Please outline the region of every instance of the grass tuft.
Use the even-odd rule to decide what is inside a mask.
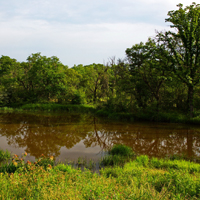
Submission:
[[[0,150],[0,162],[8,160],[11,158],[11,154],[7,149],[6,151]]]
[[[101,165],[106,166],[114,166],[118,165],[122,166],[127,162],[134,158],[135,157],[135,153],[133,152],[131,148],[125,145],[119,144],[115,145],[114,145],[110,151],[108,151],[108,155],[103,158],[101,162]]]

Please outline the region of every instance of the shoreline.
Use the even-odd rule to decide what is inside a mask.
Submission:
[[[90,114],[110,120],[111,120],[131,122],[137,121],[135,122],[156,122],[175,123],[179,123],[196,125],[200,125],[200,116],[197,116],[193,118],[190,118],[185,114],[169,112],[165,112],[159,111],[161,112],[157,113],[153,111],[138,111],[138,109],[135,113],[121,112],[113,112],[112,110],[108,110],[104,108],[97,108],[93,105],[87,105],[89,104],[81,105],[83,104],[78,105],[68,104],[46,103],[36,103],[34,104],[28,104],[6,107],[0,107],[0,111],[11,112],[19,111],[42,112],[54,113],[58,112],[81,113],[86,114]]]

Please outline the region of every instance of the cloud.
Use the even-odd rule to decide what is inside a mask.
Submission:
[[[0,55],[7,55],[23,62],[31,53],[42,52],[43,55],[50,56],[56,55],[63,63],[70,66],[74,64],[89,64],[95,62],[101,63],[105,60],[112,56],[123,58],[125,55],[125,49],[141,41],[145,42],[149,36],[154,36],[156,28],[158,30],[168,29],[168,25],[164,22],[169,10],[176,9],[176,5],[180,2],[177,0],[161,1],[163,0],[143,0],[139,1],[127,0],[103,0],[99,1],[87,0],[78,0],[74,1],[68,0],[9,0],[0,2],[0,45],[1,43]],[[182,0],[184,5],[190,5],[193,1]]]
[[[111,22],[109,23],[128,22],[134,22],[138,21],[143,22],[146,20],[154,24],[160,22],[159,16],[163,18],[163,23],[168,10],[174,9],[176,4],[180,2],[177,0],[171,0],[167,1],[157,0],[143,0],[139,1],[127,0],[122,1],[120,0],[103,0],[99,1],[87,0],[78,0],[74,1],[68,0],[17,0],[8,0],[0,2],[0,12],[4,12],[6,15],[6,17],[12,19],[12,17],[19,16],[23,17],[25,19],[40,19],[50,21],[61,21],[64,23],[74,23],[79,24],[96,23]],[[181,1],[188,4],[188,2],[192,3],[192,1]]]
[[[106,60],[111,56],[124,57],[125,49],[140,41],[147,40],[148,36],[155,36],[155,29],[161,30],[165,27],[153,26],[149,24],[141,23],[137,23],[133,24],[129,23],[112,23],[90,24],[66,24],[64,27],[62,23],[49,23],[44,20],[25,20],[19,17],[15,17],[12,21],[1,23],[1,27],[3,27],[4,31],[0,33],[0,40],[1,46],[4,51],[4,54],[9,55],[16,55],[20,61],[24,60],[31,53],[41,52],[47,56],[58,56],[64,64],[71,66],[75,64],[87,64],[95,62],[99,62],[101,63]]]

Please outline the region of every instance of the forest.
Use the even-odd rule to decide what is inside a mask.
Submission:
[[[197,117],[200,113],[200,85],[199,81],[200,69],[200,5],[193,2],[193,4],[184,8],[182,4],[177,5],[179,9],[168,12],[168,16],[165,20],[170,26],[170,31],[157,31],[154,37],[150,38],[145,42],[140,42],[125,50],[127,56],[122,59],[118,59],[111,57],[106,64],[75,65],[71,68],[62,64],[56,56],[48,57],[44,56],[40,53],[34,53],[29,56],[25,62],[19,62],[15,59],[8,56],[0,56],[0,106],[17,107],[25,104],[40,103],[77,104],[89,104],[94,105],[100,109],[103,108],[112,112],[122,112],[126,113],[139,112],[146,112],[150,111],[155,113],[170,112],[182,113],[190,118]]]

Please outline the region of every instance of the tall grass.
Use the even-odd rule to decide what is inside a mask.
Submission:
[[[14,155],[11,164],[17,169],[14,171],[4,171],[0,173],[0,186],[1,190],[0,195],[0,199],[89,199],[172,199],[200,199],[200,165],[192,162],[180,160],[170,160],[153,158],[151,159],[146,156],[137,156],[131,161],[125,163],[123,167],[116,165],[112,167],[109,166],[101,169],[99,173],[93,173],[87,169],[82,170],[74,168],[70,165],[60,163],[56,165],[55,164],[53,157],[47,158],[43,156],[38,160],[33,163],[27,161],[25,164],[24,160],[26,153],[19,158],[17,155]],[[134,155],[130,148],[124,146],[116,145],[109,151],[109,155],[114,156],[121,156],[121,158]],[[83,163],[80,159],[79,163]]]
[[[122,166],[127,162],[131,160],[135,157],[135,153],[133,152],[131,148],[125,145],[120,144],[114,145],[110,151],[108,151],[108,155],[104,156],[101,162],[101,166],[114,166],[119,165],[117,166]]]
[[[5,150],[0,150],[0,162],[8,160],[11,158],[11,154],[8,150],[4,151]]]

